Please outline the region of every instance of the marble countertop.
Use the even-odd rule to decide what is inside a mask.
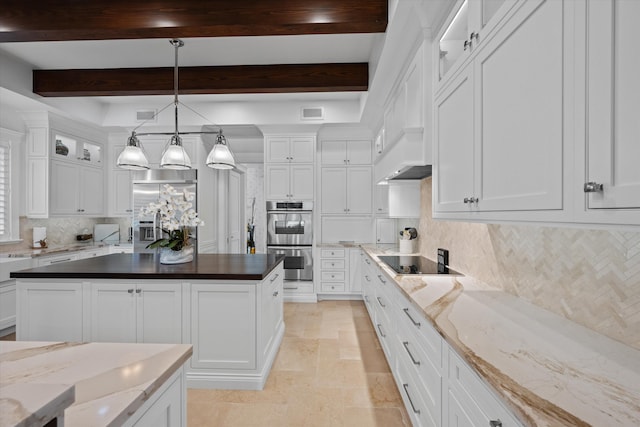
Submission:
[[[53,246],[45,248],[29,249],[11,252],[0,252],[0,262],[4,259],[37,257],[53,255],[61,253],[97,249],[105,247],[114,246],[110,244],[90,242],[84,243],[79,243],[67,245]],[[132,242],[121,242],[115,245],[124,247],[128,246],[132,246]]]
[[[372,246],[364,246],[365,250],[385,273],[426,317],[446,340],[486,382],[526,426],[640,426],[640,351],[616,341],[507,293],[490,287],[470,277],[457,277],[438,275],[398,275],[378,259],[378,255],[398,253]]]
[[[156,390],[189,359],[192,353],[192,345],[182,344],[84,343],[1,341],[0,346],[0,427],[20,425],[32,425],[33,420],[45,420],[64,411],[64,420],[67,427],[122,425],[148,398]]]

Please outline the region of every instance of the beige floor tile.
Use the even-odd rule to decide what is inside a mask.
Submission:
[[[264,389],[260,391],[210,390],[188,389],[188,423],[189,427],[241,427],[246,426],[279,427],[285,426],[298,427],[381,427],[410,426],[410,422],[363,302],[359,301],[323,301],[316,304],[287,303],[284,307],[285,336]]]

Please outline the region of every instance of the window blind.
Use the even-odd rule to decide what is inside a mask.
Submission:
[[[0,237],[5,237],[8,230],[9,200],[9,178],[10,174],[9,169],[9,146],[0,143]]]

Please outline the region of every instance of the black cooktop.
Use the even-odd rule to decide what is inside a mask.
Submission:
[[[461,275],[462,274],[449,268],[446,266],[421,256],[415,256],[409,255],[405,256],[399,255],[401,256],[379,256],[379,259],[385,263],[396,272],[399,274],[438,274]]]

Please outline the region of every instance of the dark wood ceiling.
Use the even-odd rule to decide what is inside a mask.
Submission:
[[[387,0],[84,0],[40,0],[36,2],[24,0],[2,0],[0,11],[0,42],[92,40],[150,38],[170,38],[318,34],[385,32],[388,19]]]
[[[385,32],[388,20],[387,0],[101,0],[39,0],[36,4],[23,0],[2,0],[0,11],[0,42],[18,42],[166,38],[331,34]],[[368,87],[368,63],[328,64],[245,65],[180,68],[180,94],[280,93],[299,92],[366,91]],[[34,70],[33,91],[39,95],[52,97],[76,96],[153,95],[173,93],[172,68],[73,70]]]

